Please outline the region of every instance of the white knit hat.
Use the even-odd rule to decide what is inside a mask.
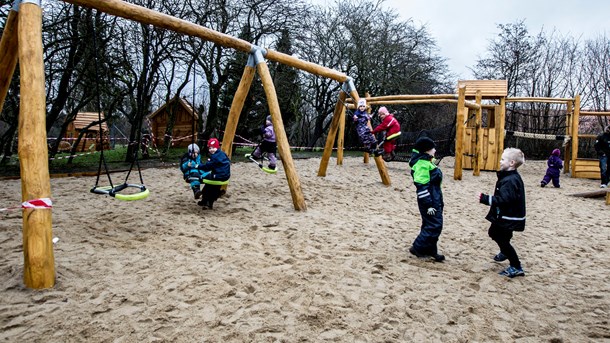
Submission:
[[[198,145],[194,143],[193,143],[188,146],[188,153],[194,153],[192,152],[199,153],[200,153],[200,149]]]
[[[358,102],[358,107],[362,106],[366,106],[366,100],[364,99],[360,99]]]

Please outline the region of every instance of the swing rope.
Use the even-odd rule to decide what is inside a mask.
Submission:
[[[94,19],[92,22],[92,29],[94,44],[94,58],[95,86],[97,97],[96,105],[98,113],[100,154],[100,161],[98,165],[98,169],[95,186],[91,189],[91,193],[109,195],[118,199],[127,201],[145,199],[149,194],[149,190],[144,186],[143,178],[137,156],[138,154],[139,146],[134,149],[134,155],[130,167],[123,184],[116,186],[113,183],[104,153],[103,127],[102,123],[101,106],[101,100],[99,83],[100,77],[98,55],[98,47],[97,42],[98,38]],[[140,180],[140,184],[128,184],[127,182],[135,163],[136,167],[137,165]],[[102,164],[108,179],[109,186],[98,187],[101,174]],[[143,116],[140,113],[136,122],[138,125],[138,133],[136,136],[141,139],[141,128],[143,120]],[[129,187],[136,188],[140,191],[132,194],[120,194],[120,192]],[[135,140],[139,143],[139,138]]]

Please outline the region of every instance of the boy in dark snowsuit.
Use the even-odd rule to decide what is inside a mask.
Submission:
[[[231,162],[226,153],[219,149],[220,145],[218,139],[214,138],[210,138],[208,141],[208,148],[210,155],[210,157],[206,163],[198,166],[199,169],[210,173],[203,179],[222,182],[230,179],[230,172]],[[204,183],[204,186],[201,192],[201,199],[198,203],[201,207],[212,209],[213,207],[213,203],[221,196],[221,185],[215,184]]]
[[[503,151],[500,163],[500,169],[497,173],[498,178],[493,196],[482,193],[479,194],[479,202],[490,206],[490,210],[485,218],[492,223],[488,231],[489,236],[498,244],[500,251],[493,259],[498,262],[508,259],[510,263],[509,267],[498,274],[512,278],[525,275],[518,256],[510,241],[513,235],[513,231],[523,231],[525,227],[526,214],[525,191],[524,184],[517,168],[525,162],[524,154],[521,150],[514,148],[508,148]]]
[[[445,260],[445,256],[438,254],[437,243],[443,227],[443,210],[444,206],[443,197],[441,189],[442,177],[442,171],[432,162],[435,152],[435,144],[433,140],[427,137],[422,137],[417,140],[415,144],[415,148],[409,164],[411,168],[411,174],[416,187],[418,207],[422,220],[420,232],[410,248],[409,252],[418,257],[431,257],[437,262],[441,262]]]
[[[556,188],[560,188],[559,177],[560,179],[560,171],[563,167],[563,162],[560,157],[560,149],[554,149],[551,155],[547,161],[547,165],[548,167],[545,175],[542,180],[540,184],[541,187],[545,187],[552,179],[553,186]]]
[[[364,147],[365,151],[370,153],[374,153],[376,148],[376,137],[372,134],[370,124],[369,122],[371,118],[366,109],[366,100],[361,98],[358,102],[358,109],[354,112],[353,119],[356,124],[356,128],[357,134],[361,143]]]

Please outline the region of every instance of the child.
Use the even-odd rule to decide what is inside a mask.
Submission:
[[[208,180],[223,181],[229,180],[230,176],[231,161],[223,150],[219,150],[220,146],[218,139],[214,138],[210,138],[208,141],[208,148],[210,155],[210,157],[206,163],[198,166],[199,169],[210,173],[203,178]],[[205,208],[213,209],[213,203],[221,196],[221,186],[204,183],[204,186],[201,192],[201,199],[197,204]]]
[[[378,111],[380,117],[382,121],[379,125],[372,130],[373,136],[379,132],[386,131],[386,138],[396,133],[400,132],[400,123],[396,120],[392,114],[390,114],[386,107],[381,107]],[[383,145],[383,158],[385,161],[389,161],[393,160],[395,155],[394,151],[396,146],[396,140],[391,140],[389,141],[385,141]]]
[[[500,162],[500,169],[497,173],[498,178],[493,196],[481,193],[479,195],[479,202],[490,206],[490,210],[485,218],[492,223],[488,231],[489,236],[498,244],[500,251],[493,259],[498,262],[508,259],[510,263],[509,267],[498,274],[512,278],[525,275],[516,252],[510,242],[513,235],[513,231],[523,231],[525,227],[526,206],[525,201],[525,193],[524,184],[517,170],[525,161],[524,155],[521,150],[514,148],[506,148],[503,153]]]
[[[443,210],[444,206],[443,197],[441,189],[442,177],[442,171],[431,161],[436,151],[434,141],[427,137],[421,137],[416,142],[410,162],[411,172],[416,189],[418,206],[422,221],[420,232],[413,244],[409,249],[410,253],[418,257],[431,257],[437,262],[441,262],[445,260],[445,256],[438,254],[437,247],[437,243],[443,227]]]
[[[271,119],[271,116],[267,116],[265,124],[262,130],[263,140],[259,146],[258,145],[252,155],[255,159],[259,159],[262,153],[266,151],[269,162],[269,169],[276,169],[276,149],[277,151],[276,137]]]
[[[600,188],[607,188],[610,184],[610,125],[606,126],[606,127],[604,132],[597,136],[594,146],[595,150],[598,154],[600,171],[601,181]]]
[[[560,171],[563,167],[563,162],[560,157],[560,149],[553,149],[552,153],[547,162],[548,167],[545,175],[540,184],[541,187],[545,187],[552,179],[553,186],[556,188],[560,188],[559,178],[560,176]]]
[[[354,112],[353,119],[356,124],[356,131],[360,141],[364,148],[367,152],[374,153],[376,148],[376,138],[371,132],[370,126],[369,122],[371,118],[366,109],[366,100],[361,98],[358,102],[358,109]]]
[[[183,173],[184,180],[189,183],[194,195],[195,199],[197,199],[201,196],[200,190],[200,186],[201,180],[207,173],[203,172],[197,168],[201,164],[200,149],[197,144],[193,143],[188,146],[187,151],[181,158],[180,169]]]

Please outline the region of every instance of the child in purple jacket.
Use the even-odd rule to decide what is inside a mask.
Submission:
[[[560,188],[559,178],[560,176],[560,171],[563,167],[563,162],[560,157],[560,149],[554,149],[551,155],[548,159],[547,163],[548,167],[545,175],[540,184],[541,187],[545,187],[552,179],[553,186],[556,188]]]

